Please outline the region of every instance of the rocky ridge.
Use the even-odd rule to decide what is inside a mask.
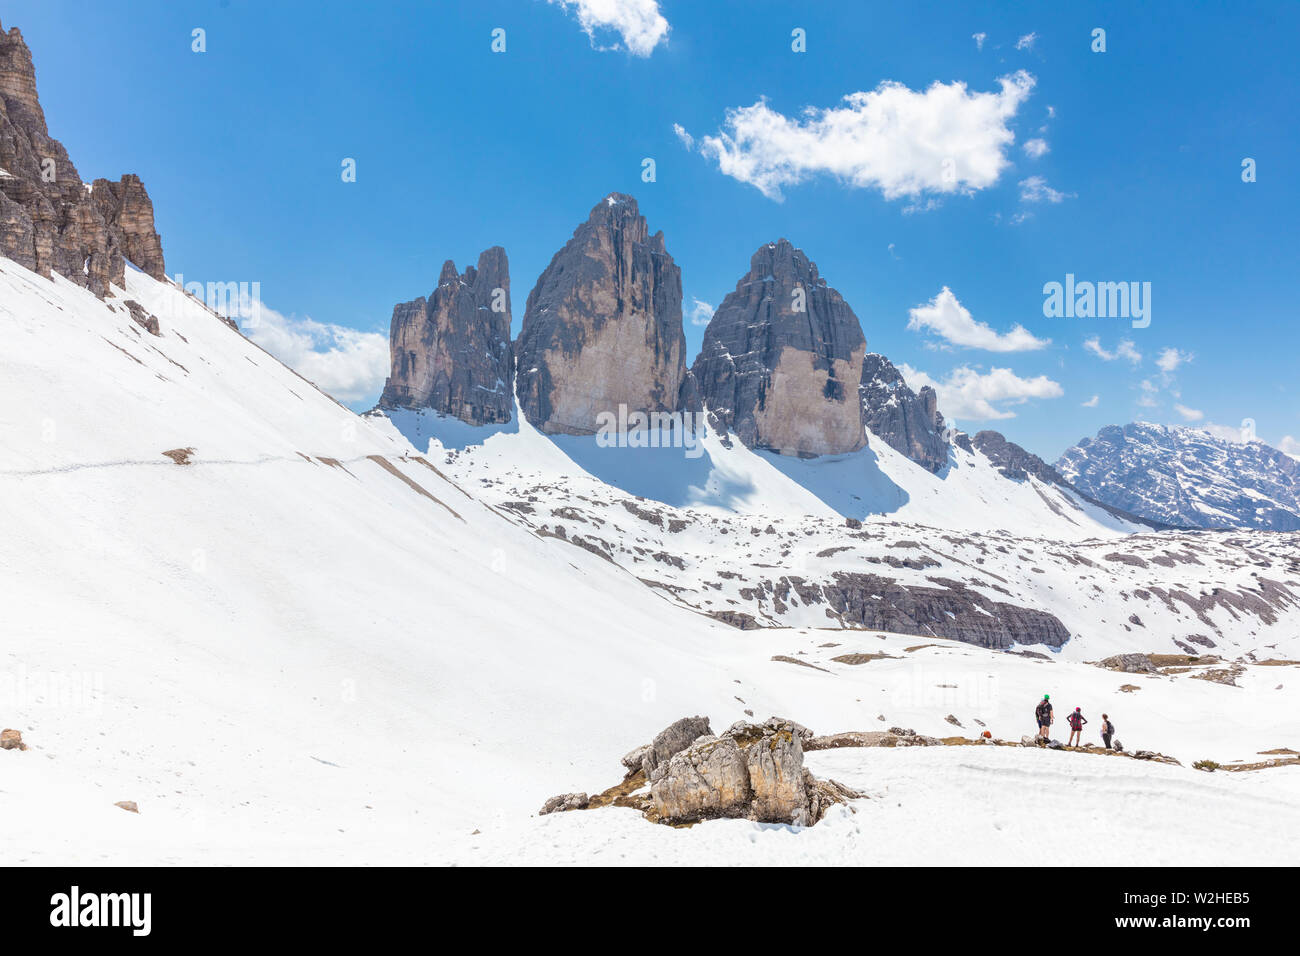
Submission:
[[[125,263],[129,261],[158,280],[166,275],[161,240],[155,229],[153,207],[142,181],[131,173],[114,182],[103,178],[85,184],[60,141],[51,137],[37,93],[33,59],[18,27],[5,32],[0,26],[0,253],[47,278],[56,272],[101,297],[107,296],[111,284],[123,287]]]
[[[932,472],[939,472],[948,462],[948,448],[944,419],[937,406],[937,395],[932,387],[924,386],[916,393],[907,385],[901,373],[885,356],[869,352],[864,359],[859,391],[865,423],[871,433],[899,452]]]
[[[1103,427],[1094,438],[1085,438],[1062,455],[1055,468],[1079,490],[1109,505],[1167,525],[1204,528],[1250,528],[1278,531],[1300,531],[1300,461],[1257,440],[1233,441],[1199,428],[1138,423]]]

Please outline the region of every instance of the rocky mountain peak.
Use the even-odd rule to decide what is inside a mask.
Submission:
[[[680,411],[690,405],[694,391],[685,366],[685,339],[682,324],[680,271],[667,251],[662,231],[651,235],[634,197],[613,192],[597,203],[543,272],[529,295],[517,348],[517,390],[523,412],[531,423],[547,433],[592,434],[598,429],[598,415],[626,406],[629,411]]]
[[[498,246],[485,250],[479,257],[477,267],[470,266],[460,275],[451,259],[443,264],[436,289],[428,296],[394,306],[390,334],[391,372],[379,402],[381,408],[428,408],[475,425],[509,422],[513,407],[513,359],[510,339],[511,317],[508,260],[504,249]]]
[[[49,136],[46,120],[37,95],[33,58],[18,29],[0,30],[0,253],[46,277],[55,271],[103,298],[112,283],[123,287],[126,259],[158,279],[166,275],[160,238],[155,230],[152,204],[138,176],[126,175],[117,184],[103,178],[92,185],[84,183],[61,143]]]
[[[871,433],[899,452],[932,472],[939,472],[948,460],[948,443],[944,436],[945,421],[937,406],[937,395],[931,386],[923,386],[918,393],[910,389],[899,370],[886,358],[876,352],[865,355],[859,391],[865,422]]]
[[[1300,461],[1258,440],[1236,441],[1201,428],[1141,423],[1105,426],[1092,438],[1083,438],[1057,461],[1059,471],[1080,490],[1112,506],[1170,525],[1207,528],[1253,528],[1278,531],[1300,530]]]
[[[761,245],[751,257],[750,268],[713,314],[693,369],[703,399],[712,413],[748,446],[804,457],[853,452],[865,446],[864,416],[857,391],[861,378],[866,345],[859,321],[841,295],[821,278],[815,263],[786,239]]]
[[[0,97],[4,100],[9,111],[14,114],[25,114],[26,125],[47,133],[45,117],[37,96],[33,58],[18,27],[12,27],[6,34],[0,24]]]

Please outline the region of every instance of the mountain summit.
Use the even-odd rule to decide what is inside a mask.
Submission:
[[[682,324],[682,291],[680,270],[667,251],[662,231],[651,236],[634,197],[614,192],[597,203],[566,245],[554,256],[529,295],[517,347],[517,389],[521,407],[529,422],[547,433],[592,434],[597,431],[597,417],[603,412],[616,412],[621,404],[633,411],[679,411],[692,403],[685,362],[686,345]]]
[[[859,320],[842,296],[820,276],[816,264],[786,239],[761,246],[751,257],[750,268],[719,306],[705,330],[703,346],[692,368],[707,406],[747,446],[806,458],[852,452],[865,446],[864,417],[858,395],[866,346]]]

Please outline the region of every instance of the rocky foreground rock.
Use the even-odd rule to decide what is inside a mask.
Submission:
[[[633,197],[615,192],[599,202],[542,273],[528,298],[517,351],[517,391],[522,411],[530,423],[549,434],[595,434],[601,413],[619,414],[620,405],[632,412],[670,412],[693,409],[697,401],[686,369],[680,270],[666,250],[663,232],[651,235]]]
[[[803,457],[839,454],[858,450],[865,446],[864,416],[858,393],[866,346],[860,323],[843,297],[820,276],[816,265],[786,239],[760,247],[751,258],[750,268],[719,306],[706,329],[702,349],[692,369],[707,408],[747,446]]]
[[[761,724],[739,721],[720,735],[714,735],[705,716],[679,719],[657,735],[651,743],[631,751],[622,761],[628,772],[626,790],[649,783],[649,797],[621,796],[619,805],[637,807],[652,821],[678,825],[720,818],[741,818],[755,821],[806,826],[818,822],[830,806],[866,795],[834,781],[817,779],[803,765],[803,743],[815,740],[811,731],[792,721],[773,716]],[[542,805],[541,814],[589,808],[597,803],[583,792],[555,796]]]
[[[939,472],[948,462],[948,443],[944,435],[945,421],[937,406],[937,394],[931,386],[924,386],[916,393],[907,385],[901,373],[887,358],[877,353],[868,353],[864,358],[859,393],[865,423],[871,433],[899,452],[931,472]]]
[[[499,246],[483,251],[476,266],[459,275],[451,259],[444,263],[436,289],[428,296],[394,306],[390,334],[391,371],[378,404],[384,408],[430,409],[475,425],[507,422],[512,418],[514,373],[512,349],[509,268],[505,250]]]
[[[92,184],[84,183],[62,144],[50,136],[37,93],[32,55],[17,27],[5,33],[0,26],[0,253],[47,278],[55,271],[103,298],[112,284],[123,286],[127,260],[159,280],[166,275],[160,237],[155,230],[152,204],[141,180],[130,173],[117,182],[99,178]]]

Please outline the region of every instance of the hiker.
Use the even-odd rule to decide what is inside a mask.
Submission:
[[[1115,730],[1107,715],[1102,714],[1103,724],[1101,730],[1101,734],[1104,746],[1108,750],[1112,748],[1112,740]]]
[[[1066,746],[1082,746],[1082,740],[1081,736],[1083,727],[1088,721],[1081,715],[1081,708],[1076,707],[1075,711],[1068,716],[1067,720],[1071,730],[1069,741]]]
[[[1037,705],[1035,713],[1038,729],[1038,738],[1044,741],[1048,739],[1050,727],[1052,720],[1052,706],[1050,702],[1050,695],[1044,694],[1042,701]]]

